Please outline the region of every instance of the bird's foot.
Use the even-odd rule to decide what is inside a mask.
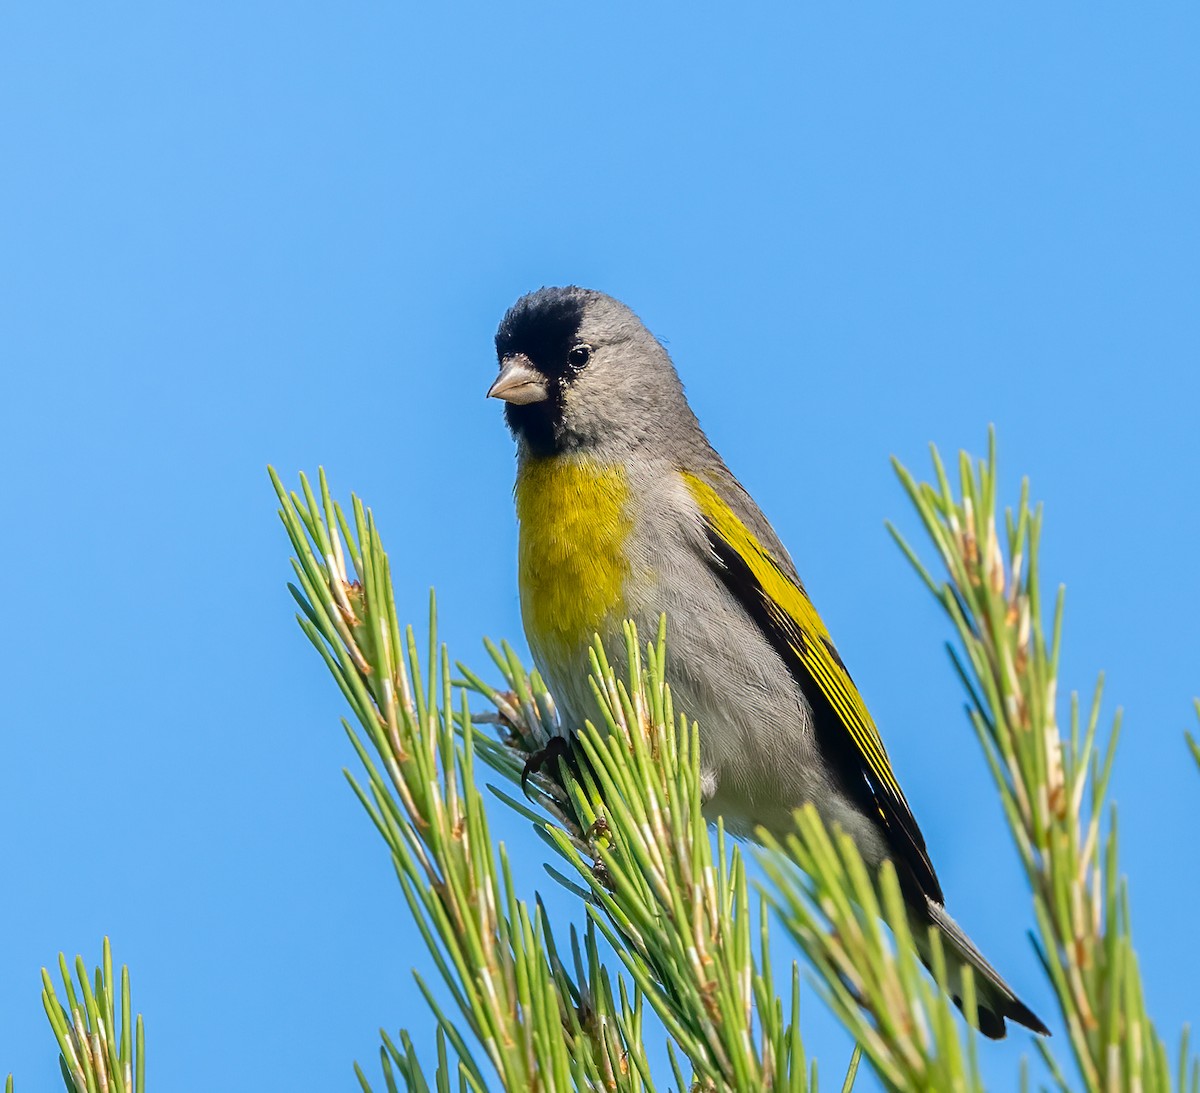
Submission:
[[[543,748],[529,756],[523,767],[520,782],[522,792],[528,797],[527,783],[530,777],[541,772],[548,765],[557,759],[563,759],[571,764],[572,758],[569,741],[563,736],[552,736]]]

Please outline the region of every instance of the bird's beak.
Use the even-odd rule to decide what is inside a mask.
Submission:
[[[494,397],[516,405],[525,405],[546,400],[550,394],[545,377],[524,354],[516,354],[503,360],[499,376],[487,392],[487,397]]]

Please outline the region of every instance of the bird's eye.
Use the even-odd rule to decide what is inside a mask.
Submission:
[[[589,363],[591,356],[591,348],[586,345],[580,344],[571,349],[568,355],[568,361],[571,366],[576,369],[581,369]]]

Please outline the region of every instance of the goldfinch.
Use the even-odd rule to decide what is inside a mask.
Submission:
[[[759,825],[779,835],[790,831],[794,809],[811,801],[827,823],[848,832],[870,867],[890,858],[898,872],[917,938],[933,923],[942,933],[954,999],[961,1004],[961,967],[975,970],[979,1030],[991,1038],[1002,1038],[1009,1018],[1041,1034],[1047,1031],[944,910],[943,892],[916,821],[895,776],[878,730],[781,542],[761,512],[709,443],[693,413],[668,353],[628,307],[597,291],[567,287],[542,289],[517,300],[499,326],[495,342],[500,371],[487,395],[500,399],[517,446],[516,507],[519,524],[519,582],[522,617],[531,652],[568,726],[596,716],[587,673],[589,643],[599,633],[611,654],[622,652],[621,623],[631,617],[647,633],[667,614],[670,636],[667,675],[677,707],[699,723],[705,814],[722,817],[730,831],[750,837]]]

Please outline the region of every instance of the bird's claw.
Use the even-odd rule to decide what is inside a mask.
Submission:
[[[524,765],[520,781],[522,792],[528,797],[527,783],[530,777],[540,772],[555,759],[570,759],[570,748],[568,740],[561,736],[552,736],[543,748],[529,756]]]

